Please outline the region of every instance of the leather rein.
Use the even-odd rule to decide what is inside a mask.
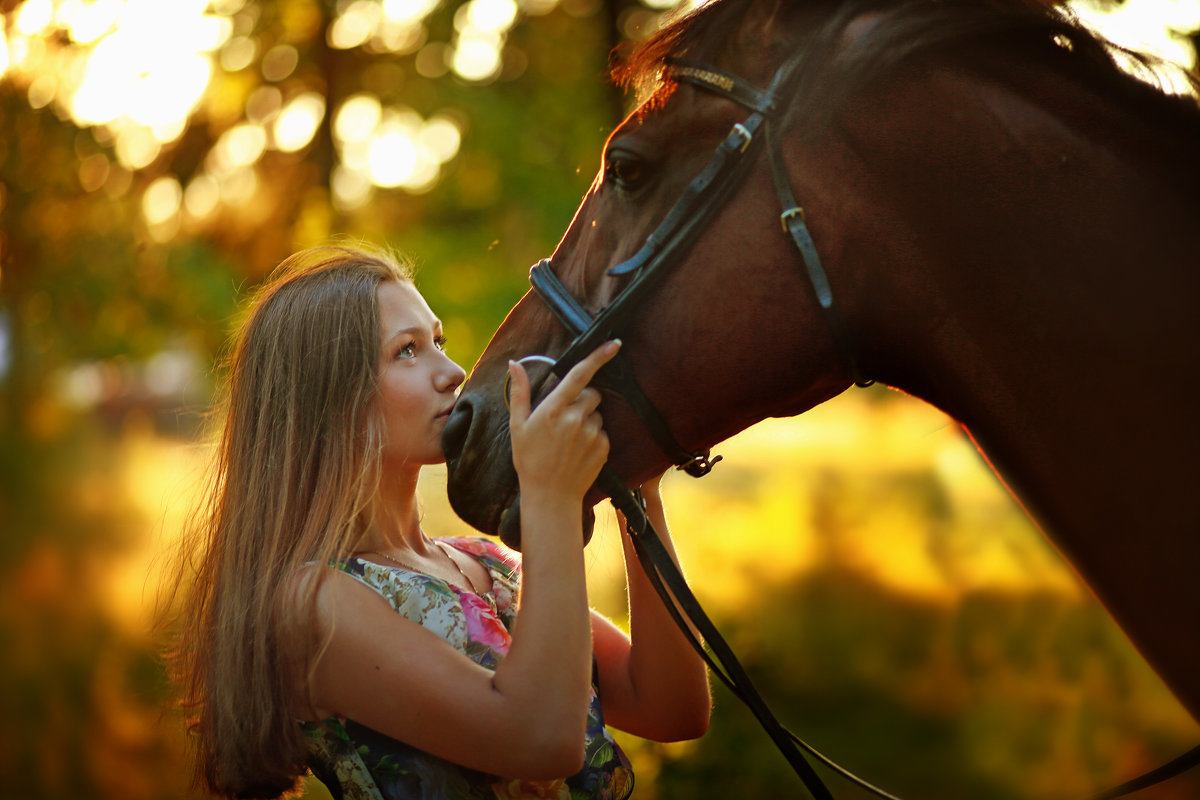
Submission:
[[[668,60],[666,77],[721,95],[745,107],[751,114],[731,128],[704,169],[696,176],[636,254],[606,271],[608,275],[630,278],[613,300],[593,317],[554,274],[545,258],[530,270],[531,287],[574,338],[557,361],[541,355],[527,358],[552,362],[550,371],[560,378],[601,343],[613,337],[635,314],[639,302],[684,256],[747,176],[766,140],[774,186],[781,208],[781,227],[794,244],[838,350],[856,386],[872,384],[862,370],[853,338],[837,304],[802,210],[794,197],[783,161],[778,99],[792,83],[802,60],[798,53],[780,66],[765,90],[725,71],[676,59]],[[885,800],[900,799],[858,777],[801,740],[776,719],[729,646],[700,605],[645,514],[639,493],[629,490],[608,464],[603,467],[596,484],[624,516],[627,528],[644,571],[685,637],[721,682],[750,709],[815,800],[832,800],[832,794],[806,758],[806,754],[866,791]],[[710,456],[709,449],[690,450],[680,445],[664,419],[636,381],[620,353],[598,373],[597,383],[620,393],[640,417],[651,436],[677,467],[696,478],[707,474],[722,456]],[[1096,796],[1091,800],[1111,800],[1168,779],[1200,763],[1200,745],[1159,768]]]

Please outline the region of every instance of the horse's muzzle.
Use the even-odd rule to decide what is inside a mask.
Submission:
[[[490,411],[486,398],[479,398],[465,391],[459,398],[443,430],[442,444],[447,466],[447,492],[451,507],[464,521],[484,533],[497,536],[508,546],[519,550],[521,545],[520,500],[518,481],[513,465],[506,415]],[[587,501],[581,510],[584,543],[589,542],[594,526],[594,513]]]

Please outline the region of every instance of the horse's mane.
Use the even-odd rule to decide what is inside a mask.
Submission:
[[[800,45],[806,49],[797,84],[789,94],[794,115],[798,99],[809,130],[829,120],[841,101],[915,58],[951,48],[993,42],[1021,48],[1021,58],[1037,58],[1049,68],[1074,72],[1149,124],[1174,135],[1185,132],[1193,144],[1200,133],[1200,75],[1164,59],[1119,46],[1085,26],[1058,0],[779,0],[780,13],[785,20],[804,14],[821,14],[824,22],[799,31],[801,24],[790,25],[795,31],[776,41],[773,61],[782,62],[785,53]],[[730,54],[740,24],[756,0],[714,0],[676,18],[638,46],[614,67],[611,75],[620,85],[651,93],[664,84],[664,66],[669,58],[685,57],[692,61],[716,63]],[[880,21],[848,48],[840,42],[846,24],[869,11],[881,14]],[[1191,93],[1176,95],[1164,89],[1181,81]]]

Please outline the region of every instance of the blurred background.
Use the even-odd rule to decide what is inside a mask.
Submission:
[[[0,0],[0,798],[193,798],[183,724],[171,710],[152,626],[157,589],[200,465],[200,431],[222,347],[245,297],[287,253],[340,236],[393,246],[418,261],[420,287],[445,322],[453,357],[469,366],[526,285],[528,265],[552,250],[598,166],[601,142],[626,110],[627,99],[604,80],[610,51],[655,29],[665,8],[651,0]],[[719,447],[726,460],[702,483],[671,474],[663,484],[681,555],[698,593],[784,722],[805,739],[883,786],[912,798],[1078,798],[1162,762],[1200,741],[1200,732],[1065,565],[1022,515],[953,423],[929,407],[885,389],[854,390],[796,419],[765,422]],[[712,730],[699,742],[662,746],[622,737],[638,772],[637,798],[801,797],[800,786],[747,713],[719,687]],[[1079,10],[1114,35],[1193,65],[1200,0],[1130,0]],[[619,620],[624,615],[618,535],[604,518],[588,557],[594,603]],[[429,470],[422,485],[431,533],[468,533],[444,503],[444,472]],[[1200,775],[1140,794],[1140,798],[1200,798]],[[839,798],[863,795],[831,779]]]

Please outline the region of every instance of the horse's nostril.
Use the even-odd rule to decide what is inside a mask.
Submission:
[[[456,403],[452,412],[443,430],[442,441],[443,451],[448,462],[454,462],[462,453],[467,441],[473,417],[473,408],[468,397],[460,397]]]

